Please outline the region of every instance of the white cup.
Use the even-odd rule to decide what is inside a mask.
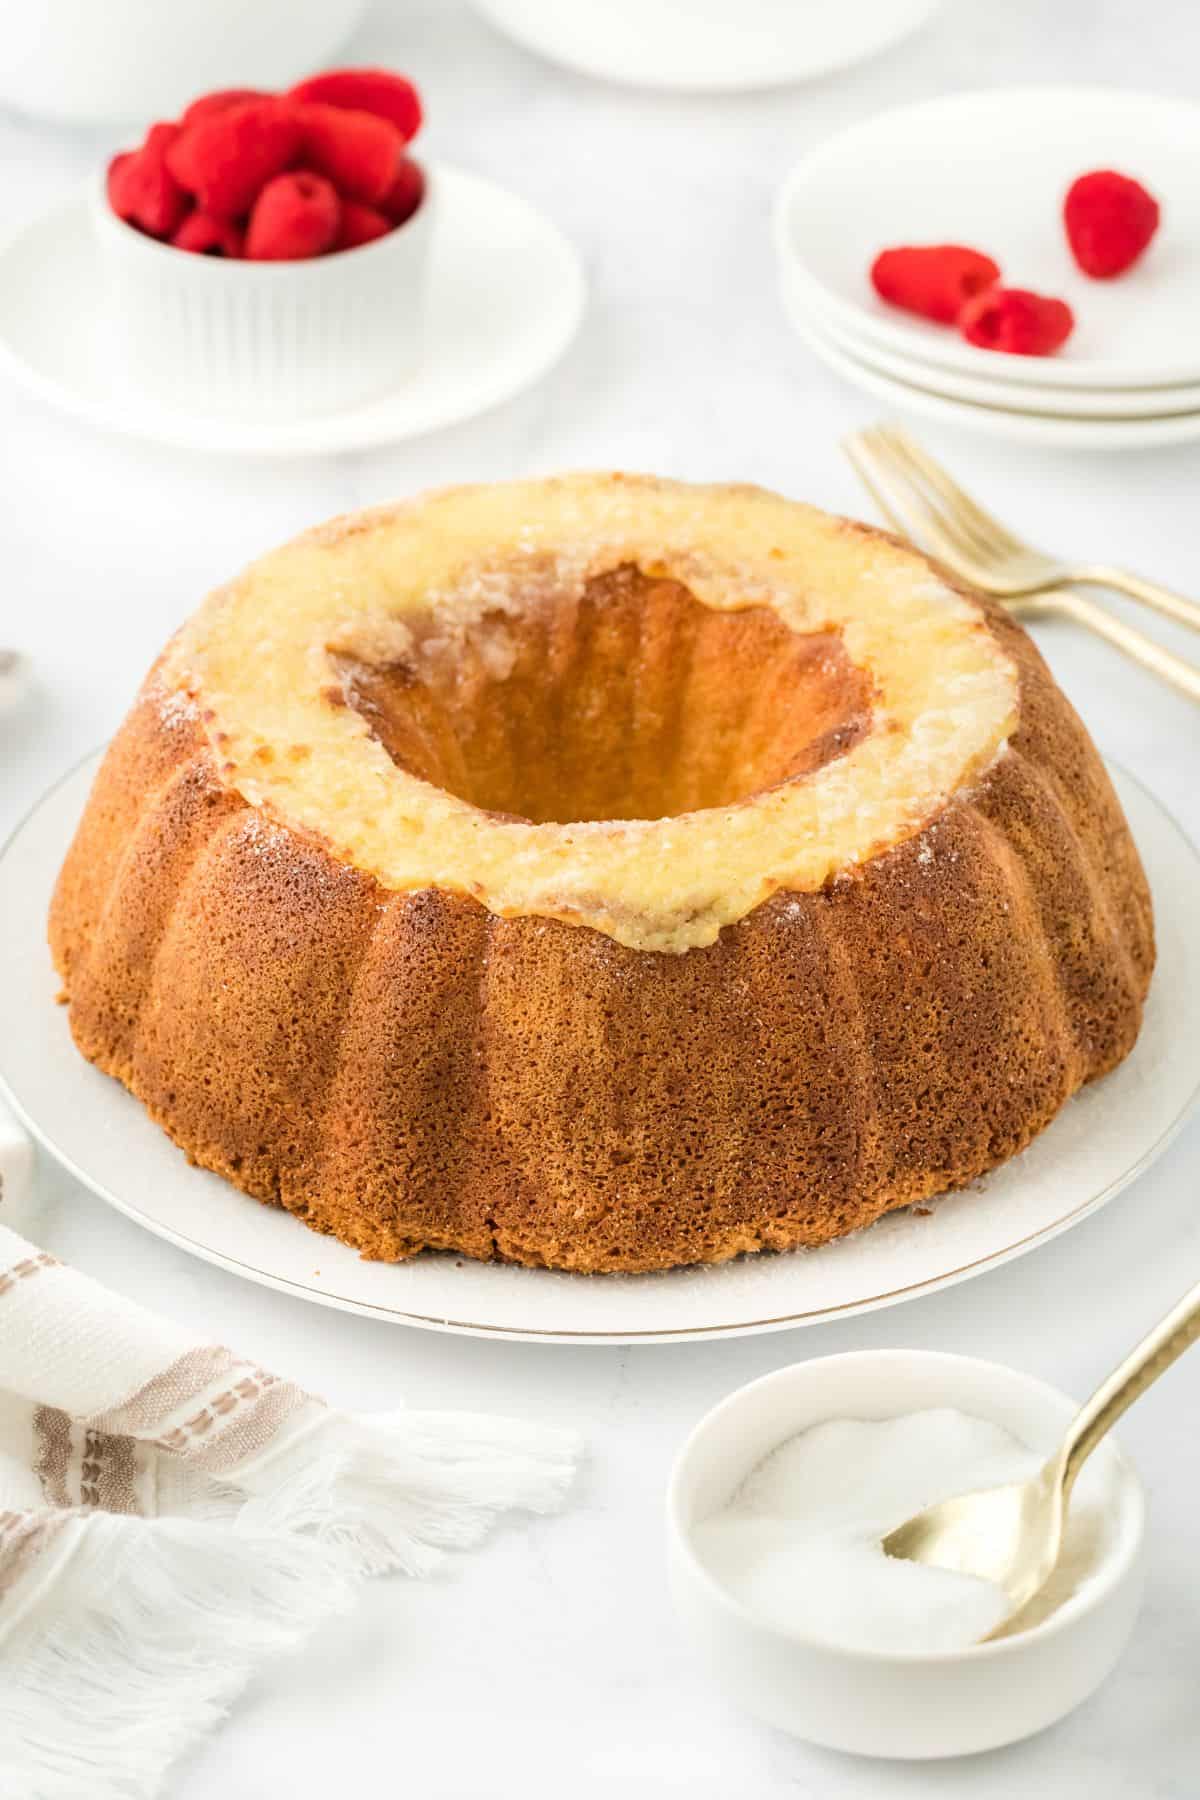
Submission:
[[[30,4],[5,7],[0,46],[0,100],[17,110],[70,124],[134,122],[170,118],[201,93],[224,87],[280,88],[323,67],[358,26],[369,0],[35,0]]]

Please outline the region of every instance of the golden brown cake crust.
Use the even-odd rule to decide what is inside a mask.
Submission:
[[[779,892],[684,955],[630,948],[598,930],[539,915],[501,917],[470,897],[433,888],[397,892],[338,860],[314,838],[274,821],[225,782],[197,708],[153,672],[106,757],[53,898],[49,935],[81,1052],[127,1085],[193,1160],[377,1259],[402,1259],[426,1247],[582,1271],[648,1270],[822,1243],[904,1205],[965,1184],[1020,1151],[1080,1086],[1119,1063],[1136,1039],[1154,958],[1150,895],[1125,820],[1093,744],[1026,634],[1001,608],[979,601],[987,627],[1019,671],[1019,727],[990,766],[906,841],[810,892]]]

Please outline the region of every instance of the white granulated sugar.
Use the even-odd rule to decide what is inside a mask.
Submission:
[[[964,1649],[994,1631],[1007,1610],[1000,1589],[979,1579],[886,1557],[881,1537],[913,1514],[949,1496],[1029,1478],[1043,1460],[998,1425],[949,1409],[934,1409],[881,1421],[837,1420],[820,1424],[787,1440],[753,1469],[723,1509],[695,1528],[696,1551],[712,1575],[751,1612],[769,1624],[845,1647],[887,1652],[934,1653]],[[1096,1506],[1077,1503],[1070,1516],[1064,1559],[1040,1601],[1040,1617],[1062,1604],[1091,1573],[1104,1547],[1103,1521]]]

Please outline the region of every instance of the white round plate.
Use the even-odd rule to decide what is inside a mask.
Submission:
[[[900,410],[944,424],[1011,441],[1067,450],[1137,450],[1178,444],[1200,438],[1200,411],[1149,417],[1082,418],[1068,414],[1033,413],[1018,407],[985,405],[952,399],[932,388],[886,374],[859,354],[845,351],[815,322],[812,315],[799,310],[784,288],[784,304],[796,333],[818,358],[856,386]]]
[[[1158,388],[1057,388],[1006,380],[989,381],[982,373],[964,374],[911,355],[903,355],[864,336],[845,330],[839,320],[814,299],[810,291],[794,285],[789,300],[789,311],[797,321],[810,321],[813,328],[834,347],[880,373],[927,388],[947,398],[1059,419],[1154,420],[1200,412],[1200,384]]]
[[[1200,343],[1194,327],[1200,308],[1200,107],[1181,100],[1111,90],[1043,88],[964,93],[875,116],[826,141],[795,166],[778,195],[775,219],[776,247],[783,265],[845,329],[898,353],[987,378],[1050,386],[1147,387],[1200,383]],[[869,264],[885,246],[946,241],[965,243],[995,257],[1008,284],[1061,296],[1075,309],[1076,329],[1059,355],[1048,358],[1019,357],[975,348],[951,330],[885,306],[869,284]],[[1144,180],[1163,205],[1159,234],[1142,261],[1123,277],[1102,282],[1085,277],[1071,258],[1060,217],[1063,197],[1075,175],[1109,166]]]
[[[242,1276],[324,1304],[404,1323],[474,1335],[577,1342],[661,1341],[763,1332],[878,1308],[963,1280],[1057,1235],[1103,1204],[1156,1160],[1200,1094],[1200,956],[1192,899],[1200,884],[1200,857],[1158,803],[1128,776],[1116,772],[1117,787],[1144,860],[1156,901],[1159,962],[1138,1044],[1119,1069],[1076,1096],[1028,1150],[969,1191],[940,1199],[929,1214],[900,1213],[817,1251],[746,1257],[728,1264],[638,1276],[581,1276],[428,1254],[398,1265],[366,1262],[337,1241],[314,1234],[288,1214],[251,1200],[216,1176],[191,1166],[123,1087],[88,1064],[74,1048],[45,945],[45,922],[50,893],[99,761],[92,757],[51,791],[18,829],[0,858],[0,985],[6,1017],[22,1027],[0,1035],[0,1086],[45,1146],[95,1192],[159,1235]]]
[[[934,13],[941,0],[840,0],[835,7],[822,0],[706,0],[475,0],[477,8],[492,24],[522,46],[563,65],[600,79],[652,88],[717,92],[765,88],[822,76],[884,50],[919,27]]]
[[[582,318],[587,290],[579,256],[565,237],[522,198],[473,174],[437,165],[442,212],[432,250],[426,353],[419,372],[388,394],[334,413],[282,424],[186,414],[157,405],[153,394],[132,387],[115,373],[120,366],[109,345],[110,327],[102,306],[81,306],[79,298],[105,292],[84,193],[29,225],[0,250],[0,360],[16,378],[47,401],[102,428],[184,448],[228,454],[313,455],[369,448],[429,432],[468,419],[515,395],[545,374],[568,347]]]

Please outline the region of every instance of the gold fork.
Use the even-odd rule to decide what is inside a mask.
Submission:
[[[888,521],[914,543],[929,550],[964,582],[1001,600],[1014,614],[1066,616],[1088,628],[1195,700],[1200,701],[1200,670],[1075,590],[1072,584],[1110,586],[1199,631],[1200,604],[1124,571],[1059,562],[1026,545],[975,502],[926,452],[897,427],[875,427],[852,434],[843,442],[847,456]]]

